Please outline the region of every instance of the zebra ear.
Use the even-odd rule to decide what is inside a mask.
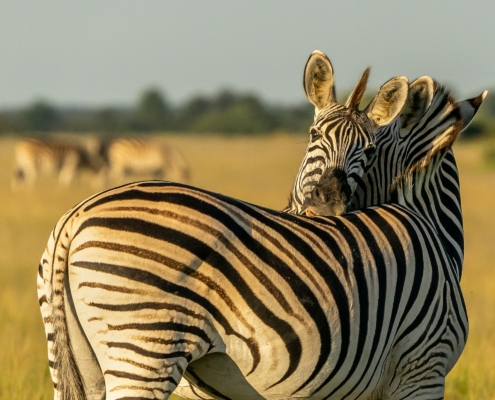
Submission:
[[[326,55],[319,50],[315,50],[310,56],[305,67],[303,80],[303,84],[306,95],[309,100],[315,107],[315,115],[319,113],[319,111],[331,103],[336,101],[334,82],[334,76],[332,64]]]
[[[488,91],[483,91],[479,96],[459,102],[459,109],[461,116],[463,124],[462,130],[465,130],[470,123],[488,94]]]
[[[401,115],[401,119],[402,123],[401,128],[406,128],[418,122],[424,115],[428,109],[430,107],[435,89],[435,83],[431,77],[425,76],[417,79],[410,84],[406,103]]]
[[[364,111],[375,125],[375,128],[389,124],[400,114],[404,107],[408,94],[408,88],[409,86],[407,77],[400,76],[391,79],[380,88],[377,94]]]

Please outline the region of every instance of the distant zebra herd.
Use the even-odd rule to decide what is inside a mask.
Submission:
[[[323,52],[312,52],[304,72],[304,89],[316,112],[308,146],[285,211],[276,211],[179,183],[152,181],[129,184],[94,195],[67,212],[53,230],[38,268],[38,295],[47,337],[49,363],[56,399],[167,399],[173,393],[192,399],[443,399],[445,377],[459,358],[467,340],[468,322],[460,286],[463,257],[463,236],[459,178],[452,147],[460,132],[471,122],[487,93],[457,103],[446,88],[427,76],[411,82],[398,76],[385,83],[367,107],[359,108],[370,70],[365,72],[344,106],[336,102],[333,67]]]
[[[12,182],[12,188],[32,187],[42,175],[56,177],[60,185],[70,186],[83,171],[91,172],[92,182],[95,187],[121,184],[141,178],[165,179],[188,184],[190,177],[190,168],[182,154],[174,147],[162,145],[155,140],[130,138],[117,138],[106,140],[90,139],[86,143],[82,143],[55,138],[41,139],[30,138],[21,140],[15,144],[14,153],[15,170]]]

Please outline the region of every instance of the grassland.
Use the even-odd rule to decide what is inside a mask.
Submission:
[[[2,348],[0,352],[0,399],[22,400],[29,399],[52,399],[53,394],[47,366],[44,334],[36,297],[36,268],[50,231],[60,216],[69,208],[92,193],[87,176],[69,190],[56,187],[53,180],[46,180],[33,191],[11,192],[12,159],[13,137],[0,140],[0,341]],[[462,194],[466,236],[466,259],[462,282],[470,320],[470,338],[461,359],[447,378],[446,399],[495,399],[495,272],[492,265],[495,258],[495,170],[490,170],[482,161],[482,155],[487,143],[458,144],[456,151],[461,174]],[[160,139],[178,147],[190,162],[192,171],[192,184],[266,206],[281,209],[284,205],[305,150],[305,136],[291,135],[228,138],[220,136],[186,136],[168,136]]]

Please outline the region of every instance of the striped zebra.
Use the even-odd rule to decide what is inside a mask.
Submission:
[[[188,364],[197,358],[210,361],[220,357],[219,367],[232,372],[231,389],[251,393],[248,398],[288,398],[290,392],[308,394],[330,390],[345,358],[342,354],[336,358],[329,345],[344,340],[333,329],[335,311],[326,314],[329,305],[336,305],[328,275],[341,276],[340,264],[332,268],[324,259],[340,260],[339,250],[326,248],[326,236],[345,241],[332,227],[321,226],[305,217],[296,217],[250,205],[227,197],[175,184],[152,182],[129,185],[94,197],[68,213],[54,231],[41,262],[38,277],[39,298],[47,334],[51,370],[57,398],[77,398],[84,385],[90,397],[101,398],[105,389],[107,398],[127,396],[168,398]],[[347,134],[356,140],[332,140],[336,145],[349,146],[362,155],[345,161],[345,173],[362,168],[362,158],[372,141],[374,131],[386,118],[394,119],[402,109],[407,95],[407,79],[400,77],[383,86],[368,111],[368,120],[356,110],[368,75],[366,71],[345,106],[323,105],[307,77],[308,91],[333,121],[333,126],[323,124],[327,136]],[[148,296],[137,281],[126,282],[126,289],[113,274],[135,256],[126,253],[132,246],[137,252],[133,261],[154,263],[148,256],[162,254],[173,264],[171,277],[161,275],[154,265],[148,272],[157,279],[177,289],[170,304],[156,301],[152,289]],[[122,204],[109,207],[124,219],[130,230],[95,229],[107,236],[108,247],[98,248],[98,234],[84,244],[80,242],[92,228],[84,223],[77,228],[81,218],[93,223],[92,212],[102,212],[96,205],[100,200],[120,203],[121,195],[135,205]],[[82,316],[76,296],[90,288],[100,293],[88,303],[91,310],[120,316],[135,317],[146,314],[150,331],[161,331],[148,336],[138,325],[128,329],[119,323],[115,330],[104,316]],[[71,268],[84,268],[76,258],[82,254],[93,254],[114,272],[102,274],[114,282],[68,283],[75,276]],[[155,246],[153,235],[155,228],[172,229],[174,237],[190,240],[204,250],[211,248],[214,259],[210,268],[207,254],[197,254],[188,262],[182,256],[197,250],[183,248],[184,254],[176,254],[185,243],[170,243],[170,249],[158,247],[153,250],[145,245]],[[132,338],[103,340],[96,347],[86,324],[99,321],[108,326],[101,332],[126,334],[135,330]],[[316,52],[309,59],[305,74],[316,81],[332,72],[317,60],[327,58]],[[186,376],[201,387],[205,387],[201,361],[188,368]],[[103,303],[116,295],[120,299],[138,296],[138,302],[123,307]],[[176,345],[185,349],[158,357],[151,351]],[[146,241],[130,227],[136,221],[144,222]],[[353,293],[349,284],[342,286],[336,281],[338,298]],[[284,292],[300,287],[303,298],[286,299]],[[132,197],[138,192],[157,200],[145,200]],[[309,376],[306,367],[313,364],[316,352],[321,351]],[[172,327],[186,330],[166,338]],[[296,240],[294,245],[286,246],[286,233]],[[291,277],[294,281],[277,290],[278,284]],[[217,396],[216,383],[205,391]],[[338,309],[348,316],[353,313],[340,304]],[[167,371],[173,375],[169,377],[149,377]],[[166,200],[169,195],[180,198],[179,204]],[[112,264],[112,251],[123,260]],[[317,319],[307,325],[305,321],[314,312]],[[356,329],[356,320],[349,321],[348,329]],[[225,290],[237,282],[241,289]],[[153,321],[152,314],[165,319],[161,322]],[[140,293],[150,301],[141,302]],[[254,292],[250,293],[250,284],[256,285]],[[266,303],[274,295],[275,304]],[[122,244],[117,237],[134,245]],[[146,267],[133,270],[146,273]],[[313,325],[325,322],[321,329]],[[335,152],[349,152],[335,147]],[[252,253],[253,246],[262,253]],[[158,370],[152,365],[157,363],[162,365]],[[107,368],[108,361],[117,367]],[[204,242],[204,232],[210,232]],[[365,391],[371,391],[368,381]],[[336,116],[346,123],[338,123]],[[70,264],[71,274],[65,269]]]
[[[79,144],[53,138],[47,139],[26,138],[15,143],[14,154],[15,170],[11,188],[15,189],[25,186],[32,186],[41,175],[46,175],[57,176],[59,184],[67,186],[71,184],[78,173],[85,169],[95,173],[99,172],[103,166],[103,160],[99,141],[95,140],[88,141],[86,146]]]
[[[438,202],[437,193],[430,190],[440,164],[462,127],[461,109],[454,104],[448,120],[436,127],[429,152],[396,180],[391,203],[336,217],[308,217],[271,210],[200,189],[159,181],[134,183],[93,196],[67,213],[55,227],[39,266],[38,283],[40,302],[47,332],[51,369],[60,398],[79,399],[85,389],[88,398],[125,399],[169,398],[183,375],[203,392],[218,399],[330,399],[442,399],[445,376],[457,360],[465,344],[467,331],[465,310],[458,281],[441,240],[436,222],[415,203],[426,193]]]
[[[106,150],[106,157],[108,165],[108,179],[112,182],[121,184],[129,181],[130,178],[145,177],[152,177],[156,179],[164,179],[184,183],[188,183],[190,179],[190,170],[186,161],[180,152],[175,148],[168,146],[163,146],[156,142],[151,140],[130,138],[117,138],[112,140],[105,146]]]

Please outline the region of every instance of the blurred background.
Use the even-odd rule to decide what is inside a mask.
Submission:
[[[446,399],[495,399],[495,272],[492,265],[495,258],[495,59],[494,3],[490,1],[455,2],[418,0],[407,4],[381,0],[360,3],[317,1],[173,2],[113,0],[84,2],[0,0],[0,192],[0,359],[0,399],[50,399],[53,395],[49,376],[43,327],[36,298],[36,270],[50,231],[64,211],[98,190],[130,180],[157,178],[177,180],[276,209],[283,209],[307,145],[307,133],[314,113],[302,90],[302,73],[308,55],[317,48],[325,52],[333,62],[338,97],[343,101],[367,65],[373,66],[366,97],[369,101],[380,86],[393,76],[404,75],[411,80],[426,74],[449,86],[457,100],[473,97],[492,88],[478,115],[454,148],[461,176],[466,245],[466,255],[462,284],[470,318],[470,336],[465,352],[447,379]]]

